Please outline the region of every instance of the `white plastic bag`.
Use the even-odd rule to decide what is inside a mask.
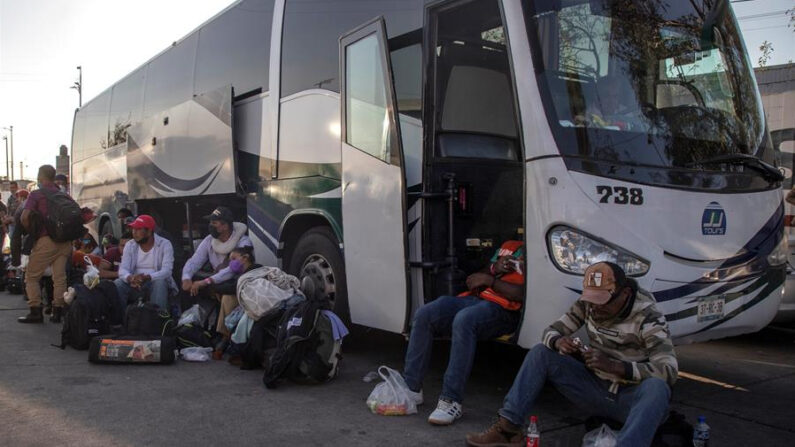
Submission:
[[[83,277],[84,284],[87,288],[92,289],[99,283],[100,279],[99,275],[99,271],[93,264],[89,256],[84,256],[84,260],[86,264],[86,272]]]
[[[237,290],[238,301],[250,318],[256,321],[269,311],[275,308],[282,302],[297,294],[302,294],[299,289],[300,281],[294,276],[286,273],[275,267],[261,267],[247,272],[238,279]]]
[[[615,433],[607,425],[603,424],[602,426],[587,433],[583,438],[582,447],[615,447],[617,440]]]
[[[395,370],[385,366],[378,367],[378,373],[385,381],[377,384],[367,399],[367,406],[374,414],[387,415],[408,415],[417,413],[416,403],[409,396],[407,392],[409,390],[401,374]]]
[[[181,314],[179,321],[177,326],[181,326],[192,323],[198,325],[202,325],[206,317],[206,311],[198,304],[194,304],[191,308]]]
[[[233,331],[237,326],[240,320],[243,316],[245,312],[242,307],[238,305],[232,312],[226,316],[224,320],[224,324],[228,330]]]
[[[180,350],[179,352],[182,359],[186,361],[195,362],[204,362],[210,360],[210,354],[214,348],[206,347],[188,347]]]

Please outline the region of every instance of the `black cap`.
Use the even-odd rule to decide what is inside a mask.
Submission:
[[[223,207],[217,207],[212,213],[204,217],[205,220],[214,221],[219,220],[232,224],[234,221],[234,216],[232,212],[229,208]]]

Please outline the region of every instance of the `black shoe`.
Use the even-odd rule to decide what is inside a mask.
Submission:
[[[50,322],[55,323],[61,323],[62,321],[63,308],[61,307],[53,307],[52,310],[52,315],[50,318]]]
[[[43,312],[44,315],[52,315],[52,305],[49,304],[44,307]]]
[[[23,317],[18,317],[18,322],[23,323],[43,323],[42,308],[40,307],[30,307],[29,314]]]

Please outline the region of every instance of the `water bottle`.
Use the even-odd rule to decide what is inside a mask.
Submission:
[[[526,437],[526,447],[540,447],[540,433],[537,426],[537,416],[531,416],[530,419]]]
[[[699,416],[697,425],[694,429],[693,438],[693,447],[709,447],[710,427],[706,424],[704,416]]]

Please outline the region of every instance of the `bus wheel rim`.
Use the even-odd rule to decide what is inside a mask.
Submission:
[[[333,304],[335,298],[336,286],[335,276],[330,264],[326,258],[319,254],[313,254],[308,256],[304,262],[300,271],[302,278],[306,276],[310,277],[315,284],[317,290],[321,291],[327,295]]]

